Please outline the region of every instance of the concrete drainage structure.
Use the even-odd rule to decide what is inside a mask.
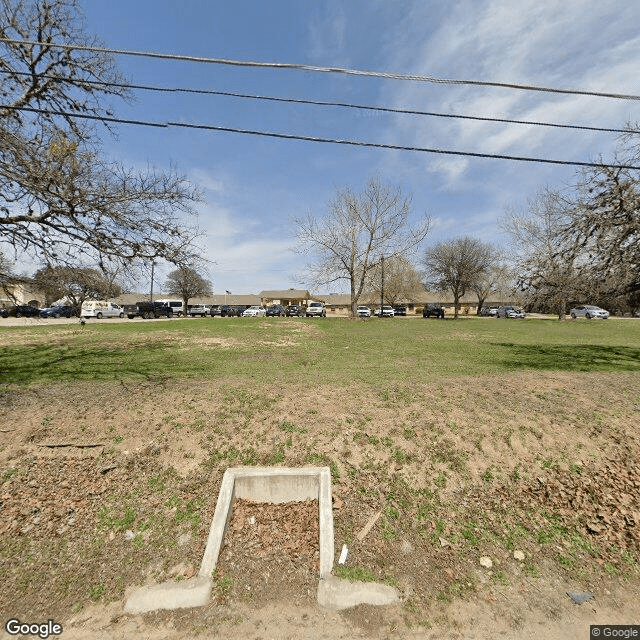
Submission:
[[[242,467],[228,469],[224,474],[205,550],[198,575],[193,578],[179,582],[171,581],[135,589],[128,598],[124,608],[125,612],[135,614],[162,609],[173,609],[203,606],[209,601],[213,585],[212,577],[223,542],[225,532],[233,511],[233,499],[238,498],[259,502],[282,503],[317,499],[319,503],[319,571],[318,604],[333,609],[343,609],[363,603],[372,604],[390,604],[398,600],[398,592],[394,589],[382,584],[349,582],[331,576],[334,560],[334,541],[330,471],[328,467],[315,468]]]

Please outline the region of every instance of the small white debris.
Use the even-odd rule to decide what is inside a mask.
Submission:
[[[493,564],[491,558],[487,556],[482,556],[479,561],[480,565],[488,569],[492,568]]]
[[[344,565],[346,561],[348,553],[348,549],[346,543],[342,548],[340,556],[338,562],[339,565]]]
[[[445,539],[441,537],[439,537],[439,541],[441,545],[441,547],[451,547],[453,546],[452,543]]]
[[[130,530],[126,530],[124,536],[126,540],[133,540],[135,536],[135,534]]]
[[[524,561],[525,559],[525,553],[519,550],[515,550],[513,554],[514,559],[518,560],[519,561]]]
[[[251,516],[248,520],[249,524],[254,525],[255,525],[256,521],[256,520],[255,516]]]

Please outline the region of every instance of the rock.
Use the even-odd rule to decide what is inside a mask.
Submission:
[[[580,593],[566,592],[567,594],[575,604],[581,604],[590,600],[594,598],[594,595],[588,592]]]
[[[126,540],[130,540],[129,541],[134,539],[135,535],[132,530],[126,530],[124,536]]]
[[[404,554],[408,554],[413,552],[414,550],[414,546],[407,540],[402,540],[401,547],[401,549]]]
[[[451,547],[453,546],[452,543],[441,537],[439,537],[439,541],[441,545],[441,547]]]
[[[192,538],[192,537],[191,533],[187,532],[180,535],[178,539],[178,544],[179,546],[183,546],[191,542]]]
[[[487,556],[482,556],[479,561],[480,565],[484,567],[489,569],[492,568],[493,564],[491,558]]]
[[[519,550],[515,550],[513,554],[514,559],[518,560],[519,561],[524,561],[525,559],[525,553]]]

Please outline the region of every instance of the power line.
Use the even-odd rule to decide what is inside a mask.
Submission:
[[[265,101],[321,106],[326,106],[407,115],[412,115],[486,122],[535,126],[599,132],[628,134],[637,132],[627,128],[610,128],[547,122],[488,117],[425,111],[419,110],[349,103],[294,98],[200,89],[175,87],[161,87],[149,85],[95,81],[84,81],[88,85],[141,90],[165,93],[183,93],[201,95],[211,95]],[[16,75],[31,76],[25,72],[12,72],[0,69],[0,73]],[[65,80],[57,76],[44,74],[40,77],[53,80]]]
[[[636,95],[607,92],[600,92],[578,89],[558,88],[524,84],[473,80],[440,78],[431,76],[354,69],[338,67],[331,67],[294,63],[248,61],[220,58],[194,56],[145,51],[126,50],[75,44],[71,45],[37,41],[0,38],[0,43],[30,45],[69,50],[87,51],[167,60],[182,61],[253,68],[262,68],[340,74],[353,76],[370,77],[437,84],[481,86],[513,89],[517,90],[597,97],[625,100],[640,100],[640,96]]]
[[[156,122],[141,120],[134,120],[42,109],[22,107],[18,108],[0,104],[0,108],[67,117],[74,117],[113,123],[162,128],[172,127],[225,132],[282,139],[322,143],[348,145],[352,146],[439,154],[457,156],[525,162],[594,168],[602,168],[606,167],[618,169],[640,170],[640,166],[559,160],[543,158],[459,151],[453,150],[411,146],[377,143],[346,139],[307,136],[292,134],[226,127],[216,125],[194,124],[178,122]]]

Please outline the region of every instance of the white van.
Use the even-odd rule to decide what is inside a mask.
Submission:
[[[98,319],[104,318],[115,317],[124,318],[124,309],[119,305],[105,301],[86,301],[82,303],[81,310],[81,317],[86,318],[94,317]]]

